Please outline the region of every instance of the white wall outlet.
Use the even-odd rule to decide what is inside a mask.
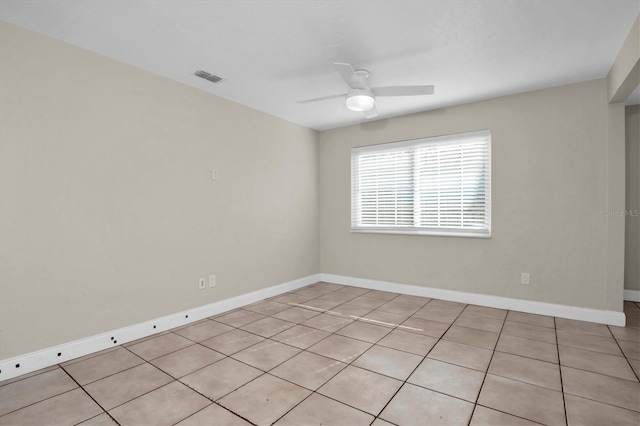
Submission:
[[[525,285],[529,285],[530,283],[530,274],[528,273],[523,272],[522,274],[521,272],[521,284]]]
[[[216,275],[210,275],[209,278],[209,287],[215,287],[216,285]]]
[[[215,181],[216,180],[218,180],[218,171],[216,169],[212,169],[211,172],[211,179]]]
[[[200,278],[199,281],[198,287],[201,291],[202,290],[206,288],[206,283],[205,278]]]

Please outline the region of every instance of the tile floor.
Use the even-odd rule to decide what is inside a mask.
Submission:
[[[0,424],[33,425],[39,424],[126,425],[360,425],[530,425],[639,425],[640,417],[640,303],[625,302],[628,327],[622,328],[317,282],[308,287],[195,323],[0,383]]]

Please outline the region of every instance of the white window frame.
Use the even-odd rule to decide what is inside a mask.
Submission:
[[[351,231],[357,233],[373,233],[446,236],[487,238],[491,238],[491,132],[487,130],[473,132],[425,138],[352,148],[351,153],[352,166],[351,171]],[[420,220],[420,213],[419,188],[420,180],[416,178],[416,168],[419,163],[415,154],[420,147],[449,146],[454,145],[458,146],[473,143],[477,144],[480,140],[486,147],[486,155],[484,159],[484,224],[477,226],[462,226],[456,227],[434,226],[416,226],[416,221]],[[362,195],[360,188],[361,181],[360,176],[359,159],[366,155],[408,151],[414,152],[412,179],[413,191],[413,206],[412,225],[396,224],[391,226],[363,224],[361,207]],[[461,217],[464,217],[464,211],[461,207]],[[395,214],[398,218],[398,210],[396,209]],[[396,195],[396,208],[398,204]],[[439,209],[438,215],[443,210]]]

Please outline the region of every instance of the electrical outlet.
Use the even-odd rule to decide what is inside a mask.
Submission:
[[[198,287],[201,291],[202,290],[206,288],[206,283],[205,278],[200,278]]]
[[[522,274],[521,272],[521,284],[525,285],[529,285],[530,283],[530,274],[528,273],[523,272]]]
[[[210,275],[209,278],[209,287],[215,287],[216,285],[216,275]]]
[[[218,180],[218,171],[216,169],[212,169],[211,172],[211,179],[215,181],[216,180]]]

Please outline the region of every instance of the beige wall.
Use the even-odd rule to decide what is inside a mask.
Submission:
[[[608,125],[607,82],[604,79],[506,97],[322,132],[320,136],[320,201],[321,271],[328,273],[592,308],[620,310],[621,298],[610,306],[607,273],[607,245],[619,242],[609,241],[606,212],[608,205],[608,168],[610,163],[624,168],[624,155],[608,160]],[[350,147],[439,135],[472,131],[490,128],[492,136],[492,239],[487,239],[350,233]],[[531,285],[525,286],[520,284],[520,272],[531,273]]]
[[[625,106],[623,102],[611,103],[607,106],[607,130],[606,139],[607,143],[606,164],[607,199],[606,204],[609,213],[606,217],[606,259],[607,309],[622,311],[624,294],[625,233],[625,215],[617,214],[625,211]]]
[[[626,146],[626,210],[633,213],[627,214],[625,221],[626,228],[625,243],[625,270],[624,285],[625,289],[640,291],[640,217],[636,216],[634,212],[640,211],[640,105],[626,106],[625,122]]]
[[[317,147],[316,132],[14,26],[0,24],[0,359],[6,358],[183,310],[319,272],[318,233]],[[197,278],[217,274],[218,287],[197,291]],[[211,167],[219,170],[219,181],[210,180]]]

